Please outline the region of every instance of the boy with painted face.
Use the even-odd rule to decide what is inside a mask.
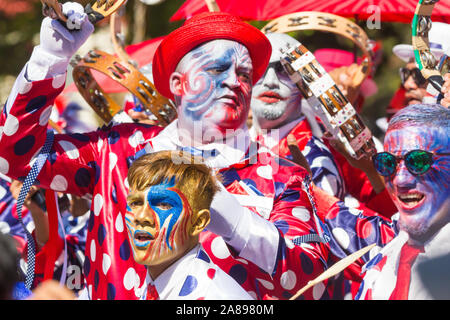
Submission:
[[[304,183],[307,173],[304,169],[273,157],[251,143],[246,124],[252,87],[265,71],[271,52],[269,41],[259,30],[235,17],[225,13],[204,13],[187,20],[184,25],[165,37],[156,51],[152,65],[154,84],[159,92],[176,102],[179,118],[165,128],[141,124],[130,123],[108,126],[91,133],[56,135],[48,161],[44,165],[37,179],[41,187],[82,196],[88,194],[93,197],[86,244],[85,274],[88,299],[137,299],[142,298],[147,269],[133,259],[125,219],[127,204],[126,199],[130,186],[127,176],[129,166],[143,154],[169,150],[185,150],[205,158],[205,164],[223,175],[223,184],[211,203],[211,221],[199,239],[212,261],[237,281],[252,297],[260,299],[268,296],[283,299],[289,298],[325,269],[328,253],[321,243],[322,231],[313,212]],[[56,20],[44,19],[41,32],[41,42],[18,78],[0,120],[0,125],[3,129],[0,152],[0,172],[16,178],[26,176],[30,169],[29,162],[45,142],[47,122],[53,100],[63,90],[67,66],[71,57],[93,29],[86,16],[82,15],[81,30],[70,32]],[[319,299],[325,291],[316,288],[305,293],[303,299]],[[310,239],[315,239],[307,245],[300,245]]]
[[[162,300],[171,299],[251,299],[247,292],[213,263],[199,242],[199,235],[210,222],[209,208],[215,193],[219,191],[211,169],[195,160],[192,156],[177,152],[163,151],[156,153],[144,155],[134,162],[128,172],[130,191],[127,198],[127,212],[125,219],[134,258],[137,262],[146,266],[148,271],[146,292],[142,297]],[[179,157],[181,164],[175,164],[173,159]]]
[[[429,283],[424,282],[418,271],[420,265],[428,261],[450,254],[450,169],[449,165],[450,155],[449,145],[450,110],[440,105],[411,105],[398,112],[390,121],[384,144],[385,152],[379,153],[372,158],[379,174],[385,177],[386,186],[400,214],[391,221],[379,217],[367,210],[344,210],[338,205],[326,213],[323,218],[334,236],[332,245],[348,254],[374,242],[378,244],[363,260],[368,263],[363,267],[364,279],[356,299],[434,299],[434,292],[428,289]],[[448,284],[444,295],[437,298],[449,299]],[[448,279],[448,269],[438,270]]]

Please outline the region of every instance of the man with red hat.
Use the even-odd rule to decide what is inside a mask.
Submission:
[[[36,179],[41,187],[81,196],[92,195],[91,215],[89,219],[84,270],[88,295],[92,299],[139,299],[145,290],[146,269],[134,261],[125,226],[126,198],[128,192],[127,169],[134,160],[146,153],[164,150],[183,150],[204,158],[207,165],[213,168],[222,179],[221,189],[211,203],[211,221],[207,231],[201,234],[200,241],[213,262],[234,278],[253,297],[260,299],[268,296],[286,300],[326,268],[327,252],[321,241],[326,238],[317,218],[313,213],[314,205],[310,201],[306,170],[274,157],[255,146],[251,141],[245,124],[250,104],[252,85],[264,74],[271,52],[270,42],[259,30],[226,13],[206,13],[194,17],[166,37],[157,50],[153,62],[153,76],[158,92],[176,101],[179,118],[165,128],[142,124],[130,123],[106,126],[94,132],[83,134],[63,134],[55,135],[49,157]],[[57,21],[45,17],[41,31],[41,40],[15,84],[0,120],[2,131],[0,154],[0,172],[14,178],[26,176],[30,170],[30,162],[44,144],[47,121],[53,100],[63,89],[69,59],[94,29],[81,9],[81,30],[69,31]],[[303,294],[304,299],[320,298],[324,289],[319,286]],[[62,7],[68,15],[67,3]]]

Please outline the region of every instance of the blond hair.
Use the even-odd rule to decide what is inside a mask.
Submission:
[[[138,191],[142,191],[150,186],[159,184],[174,179],[174,185],[184,193],[193,211],[196,213],[203,209],[209,209],[213,198],[215,194],[219,189],[216,178],[211,168],[205,165],[201,158],[192,156],[191,154],[181,151],[161,151],[144,155],[135,160],[130,167],[128,173],[128,182],[131,189]]]

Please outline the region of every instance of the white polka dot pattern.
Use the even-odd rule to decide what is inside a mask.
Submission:
[[[286,270],[281,276],[281,282],[280,282],[282,287],[287,290],[292,290],[295,286],[297,281],[296,276],[294,272],[290,270]]]
[[[347,249],[350,243],[350,238],[346,231],[344,229],[337,227],[332,230],[332,233],[338,243],[345,249]]]
[[[78,150],[75,145],[68,141],[67,141],[61,140],[63,141],[59,141],[58,143],[64,150],[69,159],[75,159],[79,158],[79,154]]]
[[[96,247],[95,240],[91,240],[90,245],[90,255],[92,262],[95,262],[96,258]]]
[[[325,290],[325,285],[323,283],[319,283],[313,287],[313,296],[314,300],[319,300],[322,296]]]
[[[94,200],[94,214],[95,216],[99,216],[101,210],[103,205],[103,199],[102,195],[98,193],[98,194],[95,195]]]
[[[7,174],[9,170],[9,164],[7,160],[1,157],[0,158],[0,173],[5,174]]]
[[[45,109],[40,115],[39,120],[39,124],[42,126],[46,126],[48,123],[50,116],[52,112],[53,107],[51,105]]]
[[[17,131],[19,127],[19,123],[18,119],[14,116],[10,114],[9,114],[5,122],[5,124],[3,130],[3,134],[10,136],[14,135]]]
[[[103,273],[106,275],[111,265],[111,259],[109,255],[105,253],[103,253],[102,268]]]
[[[123,232],[124,229],[123,218],[121,214],[120,212],[116,218],[115,223],[115,228],[117,232]]]
[[[300,220],[305,222],[309,221],[309,220],[311,216],[309,210],[308,210],[304,207],[294,207],[292,210],[292,215]]]
[[[54,77],[52,81],[52,86],[54,89],[58,89],[59,88],[65,83],[66,75],[65,73]]]
[[[211,246],[212,253],[215,254],[213,255],[219,259],[225,259],[230,256],[230,253],[225,243],[221,237],[217,237],[212,241]]]
[[[61,175],[56,175],[53,179],[50,185],[50,187],[52,190],[59,191],[66,191],[68,186],[68,183],[66,179]]]
[[[272,179],[272,167],[269,165],[265,166],[262,166],[258,167],[256,171],[259,176],[266,179]]]

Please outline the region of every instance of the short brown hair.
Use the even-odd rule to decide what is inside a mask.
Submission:
[[[150,186],[174,179],[174,185],[184,193],[192,209],[195,213],[203,209],[209,209],[213,198],[215,194],[219,189],[217,183],[217,179],[214,175],[212,169],[205,165],[202,158],[192,156],[191,154],[181,151],[162,151],[143,155],[133,162],[128,171],[128,182],[131,189],[138,191],[142,191]]]

